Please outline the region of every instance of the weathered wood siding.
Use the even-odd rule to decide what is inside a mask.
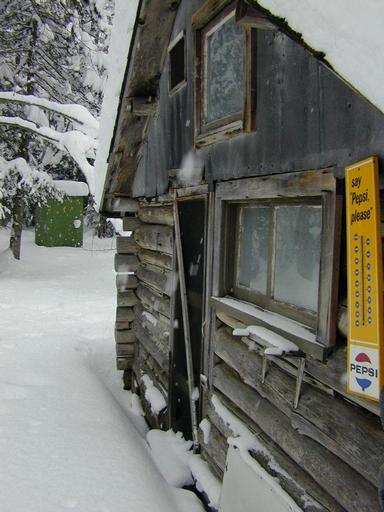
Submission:
[[[298,408],[292,408],[295,386],[295,373],[271,361],[265,382],[261,382],[262,359],[260,353],[252,349],[242,340],[232,335],[232,328],[220,322],[214,332],[213,347],[215,356],[212,391],[205,398],[205,416],[215,428],[207,443],[202,442],[202,453],[213,467],[220,472],[224,466],[227,438],[238,432],[231,432],[217,413],[212,402],[213,394],[249,428],[262,443],[270,459],[279,456],[279,465],[283,468],[293,468],[288,471],[295,483],[284,482],[284,475],[277,474],[281,484],[305,510],[315,510],[303,503],[302,487],[325,511],[344,510],[356,512],[365,507],[373,511],[378,511],[377,491],[380,467],[383,461],[384,445],[384,434],[378,417],[334,395],[332,388],[316,386],[316,381],[306,376]],[[261,448],[253,454],[259,461],[266,457]],[[265,469],[274,474],[273,463]]]
[[[239,435],[223,418],[214,405],[216,399],[254,435],[255,447],[251,453],[265,469],[279,480],[281,485],[305,511],[356,512],[363,510],[378,511],[377,491],[384,450],[384,435],[375,405],[351,403],[345,395],[345,383],[339,379],[339,368],[346,363],[342,344],[325,364],[307,358],[305,377],[298,409],[293,408],[296,367],[290,360],[271,360],[264,384],[261,380],[262,357],[256,350],[250,350],[244,339],[232,336],[232,328],[242,325],[238,320],[212,313],[212,336],[204,342],[209,349],[213,369],[208,389],[203,393],[202,417],[210,421],[211,431],[207,440],[200,431],[201,452],[213,471],[221,477],[224,471],[229,437]],[[204,172],[202,180],[214,192],[216,182],[230,179],[316,169],[333,168],[336,175],[342,178],[344,166],[372,154],[384,157],[384,116],[300,45],[281,32],[264,30],[257,33],[257,78],[255,131],[196,150]],[[147,417],[152,427],[169,428],[167,410],[154,414],[146,397],[142,376],[147,374],[168,403],[169,371],[169,336],[172,321],[170,304],[174,290],[173,267],[173,218],[171,205],[159,197],[169,191],[169,181],[182,166],[185,155],[194,150],[194,69],[191,22],[192,15],[205,0],[183,0],[179,6],[172,38],[184,30],[186,39],[187,84],[170,96],[168,90],[168,63],[167,59],[160,81],[157,113],[150,118],[133,186],[133,196],[142,199],[136,216],[125,219],[125,229],[133,229],[133,241],[118,241],[117,271],[132,269],[136,275],[128,278],[123,274],[117,276],[118,306],[116,317],[117,364],[127,374],[133,366],[134,383],[141,395]],[[342,303],[346,292],[345,253],[342,253],[339,298]],[[133,365],[129,345],[131,335],[136,341]],[[155,196],[158,203],[144,201]]]
[[[155,415],[146,396],[146,390],[142,375],[148,375],[154,385],[162,394],[168,404],[169,358],[170,349],[169,344],[171,323],[170,298],[172,287],[173,227],[172,207],[164,205],[154,206],[145,202],[140,204],[137,218],[141,221],[134,231],[134,238],[138,247],[138,263],[136,274],[138,284],[135,294],[137,301],[133,309],[134,313],[133,330],[138,341],[133,367],[136,389],[140,393],[147,419],[153,428],[169,428],[168,408]]]
[[[311,169],[334,167],[338,176],[342,176],[345,165],[359,160],[372,153],[384,157],[384,116],[365,99],[355,92],[298,43],[278,31],[259,30],[257,37],[257,74],[255,131],[196,151],[205,169],[206,182]],[[143,154],[134,180],[133,195],[151,197],[164,193],[168,190],[169,170],[181,168],[184,156],[193,149],[194,117],[194,82],[195,70],[191,16],[203,4],[205,0],[183,0],[179,6],[172,34],[172,38],[184,30],[186,39],[186,56],[187,84],[171,96],[168,91],[169,69],[167,58],[160,81],[158,113],[151,118],[145,141],[142,148]]]

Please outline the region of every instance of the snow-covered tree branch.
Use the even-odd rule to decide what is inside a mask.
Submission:
[[[94,195],[94,167],[88,162],[87,158],[94,159],[97,146],[97,139],[89,136],[77,130],[73,130],[63,133],[46,126],[39,126],[35,123],[26,120],[19,117],[4,116],[0,116],[0,125],[5,125],[35,133],[47,141],[55,145],[59,149],[67,152],[75,161],[82,171],[88,183],[91,194]]]
[[[0,91],[0,102],[21,104],[35,106],[54,113],[59,114],[71,121],[76,129],[82,132],[86,135],[96,137],[98,132],[99,122],[84,106],[76,104],[63,104],[31,95],[24,95],[12,92]]]

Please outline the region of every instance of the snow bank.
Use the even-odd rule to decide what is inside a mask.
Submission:
[[[382,61],[384,50],[384,33],[383,29],[384,11],[384,2],[380,0],[367,0],[363,2],[359,0],[306,0],[304,7],[302,0],[259,0],[258,3],[275,15],[284,18],[293,30],[301,34],[306,43],[316,50],[324,53],[327,60],[340,75],[382,111],[384,112],[384,93],[381,85],[384,81],[384,68]]]
[[[58,190],[71,197],[77,197],[88,196],[89,192],[89,189],[87,184],[83,182],[79,182],[67,180],[53,180],[54,185]]]
[[[107,173],[109,150],[112,138],[118,110],[119,101],[128,55],[138,4],[138,0],[115,0],[115,12],[110,45],[107,59],[108,65],[108,77],[102,106],[100,128],[99,145],[96,158],[95,167],[95,201],[98,208],[100,207],[106,174]]]
[[[2,512],[64,512],[69,509],[78,512],[203,512],[197,498],[186,491],[177,491],[169,486],[156,467],[145,439],[147,429],[136,396],[122,389],[121,378],[115,367],[115,347],[112,341],[116,303],[113,263],[114,250],[109,247],[111,240],[97,240],[86,245],[97,245],[97,250],[91,251],[84,248],[46,248],[33,245],[33,231],[25,230],[23,235],[22,260],[15,261],[8,250],[9,230],[0,230],[0,311],[1,325],[0,348],[0,403],[1,409],[0,432],[0,508]]]

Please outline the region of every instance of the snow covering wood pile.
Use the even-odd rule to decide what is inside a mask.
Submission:
[[[283,18],[293,30],[302,35],[305,42],[316,51],[324,53],[326,59],[340,76],[348,82],[384,113],[384,94],[382,85],[384,80],[384,67],[382,63],[384,52],[384,33],[383,29],[384,11],[384,2],[380,0],[328,0],[271,0],[258,0],[258,4],[268,10],[274,15]]]

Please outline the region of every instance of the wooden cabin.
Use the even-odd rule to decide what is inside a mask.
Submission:
[[[375,154],[381,169],[384,155],[384,115],[336,74],[295,32],[251,2],[219,0],[140,1],[111,148],[102,204],[104,214],[123,218],[124,227],[132,236],[118,238],[115,265],[117,276],[116,348],[118,369],[124,371],[125,386],[139,392],[150,426],[181,431],[189,439],[220,480],[225,472],[229,438],[238,436],[234,424],[242,424],[255,440],[248,453],[268,473],[274,477],[302,511],[354,512],[379,510],[378,493],[384,450],[384,438],[378,402],[353,395],[346,390],[347,352],[346,348],[347,268],[344,168]],[[162,410],[150,403],[148,386],[154,386],[164,398]]]

